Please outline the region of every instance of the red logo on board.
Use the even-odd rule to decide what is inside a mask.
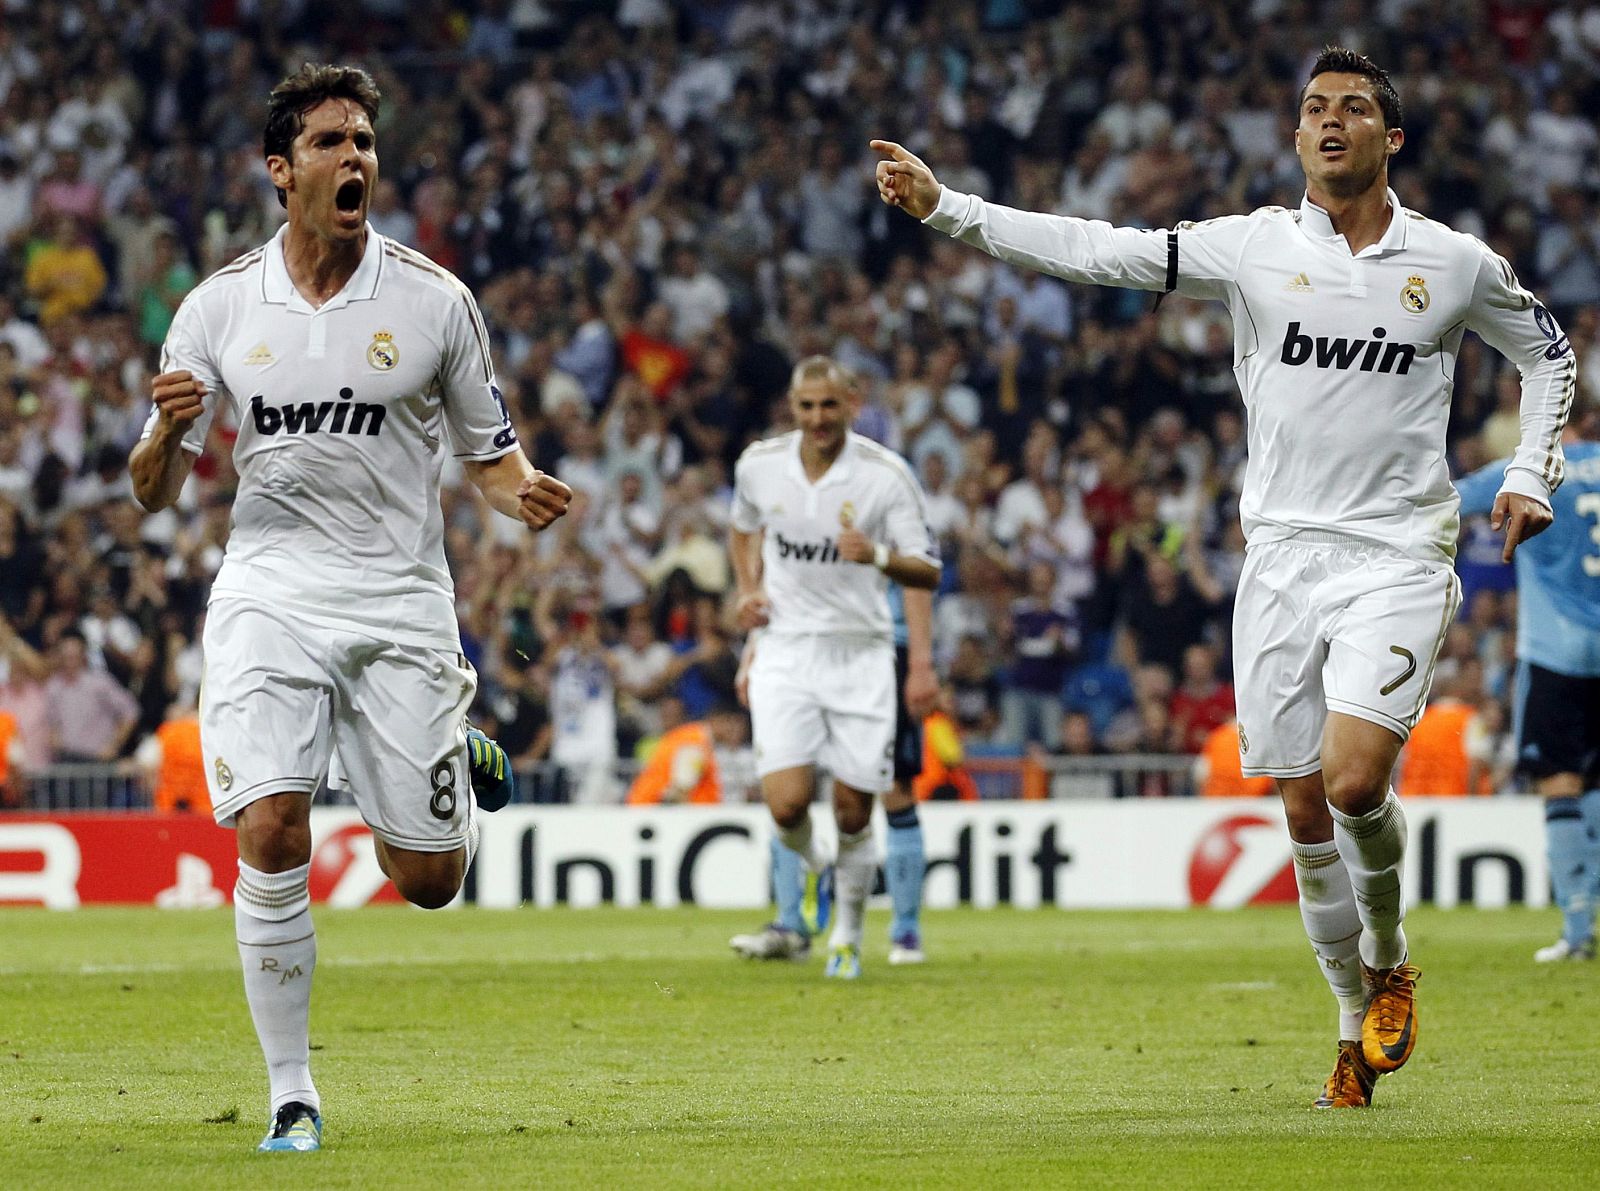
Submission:
[[[1235,815],[1213,825],[1198,839],[1191,857],[1188,876],[1189,892],[1192,904],[1224,907],[1295,902],[1299,899],[1291,856],[1281,859],[1288,850],[1288,840],[1282,824],[1258,815]]]

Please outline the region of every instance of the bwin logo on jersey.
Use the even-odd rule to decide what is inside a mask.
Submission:
[[[306,434],[323,433],[377,436],[387,412],[382,404],[353,402],[353,390],[346,387],[339,390],[340,401],[304,402],[275,406],[266,405],[261,394],[253,396],[249,405],[256,433],[269,436],[282,432],[290,434]]]
[[[779,558],[810,562],[831,563],[841,561],[837,545],[833,539],[829,538],[820,543],[810,542],[799,542],[788,539],[781,533],[775,534]]]
[[[1372,339],[1349,339],[1342,337],[1313,337],[1301,333],[1301,323],[1292,322],[1288,325],[1282,347],[1281,362],[1292,367],[1313,363],[1318,367],[1405,375],[1410,369],[1418,350],[1417,345],[1404,343],[1383,343],[1388,331],[1381,327],[1373,328]]]

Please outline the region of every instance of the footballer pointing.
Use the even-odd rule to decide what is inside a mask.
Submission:
[[[1417,1039],[1416,981],[1403,928],[1406,819],[1388,781],[1398,753],[1424,706],[1437,653],[1461,598],[1451,564],[1459,519],[1444,452],[1452,377],[1463,334],[1470,329],[1515,363],[1522,375],[1521,442],[1505,469],[1494,504],[1495,525],[1506,527],[1505,557],[1551,523],[1550,495],[1562,480],[1561,436],[1577,374],[1568,341],[1547,309],[1519,284],[1507,262],[1478,241],[1404,208],[1388,185],[1388,162],[1405,144],[1401,104],[1385,72],[1359,53],[1330,47],[1319,56],[1300,95],[1295,145],[1307,184],[1302,203],[1153,232],[1009,209],[940,186],[928,166],[898,144],[875,140],[879,196],[933,227],[1004,260],[1068,279],[1220,300],[1233,315],[1235,372],[1248,414],[1248,461],[1240,514],[1249,545],[1233,622],[1243,772],[1273,777],[1285,804],[1305,928],[1339,1007],[1337,1065],[1316,1102],[1319,1107],[1366,1107],[1379,1075],[1404,1065]]]

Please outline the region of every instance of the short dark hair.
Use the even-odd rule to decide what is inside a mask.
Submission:
[[[372,76],[360,67],[306,63],[275,86],[269,95],[267,120],[263,132],[263,157],[282,156],[292,161],[292,143],[304,128],[305,114],[329,99],[348,99],[360,105],[375,126],[379,117],[381,94]],[[279,204],[286,204],[286,194],[278,189]]]
[[[1307,88],[1318,75],[1329,72],[1356,74],[1371,80],[1387,129],[1403,127],[1403,110],[1401,101],[1386,71],[1377,65],[1367,56],[1343,47],[1328,45],[1320,53],[1313,64],[1299,98],[1299,105],[1303,105]]]

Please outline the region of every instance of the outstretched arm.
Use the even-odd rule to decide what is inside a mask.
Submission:
[[[869,145],[886,158],[875,167],[879,194],[885,203],[903,209],[936,229],[1007,262],[1075,282],[1166,292],[1179,288],[1190,297],[1226,298],[1227,284],[1236,275],[1240,250],[1252,227],[1248,217],[1235,216],[1159,231],[1114,226],[1109,223],[1014,209],[942,187],[926,164],[896,142],[875,139]]]

